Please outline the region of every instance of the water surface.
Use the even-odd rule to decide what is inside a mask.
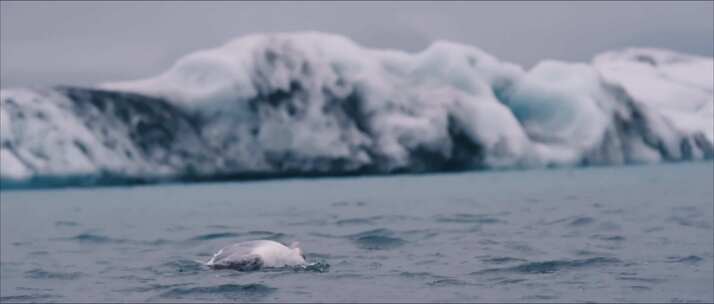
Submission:
[[[300,179],[253,182],[160,185],[155,186],[15,191],[1,191],[0,215],[1,223],[0,294],[2,302],[114,302],[277,301],[448,302],[579,301],[612,302],[714,302],[714,226],[713,162],[645,166],[446,174],[413,176]],[[235,241],[269,239],[285,242],[300,241],[309,261],[330,265],[325,271],[272,271],[244,273],[228,270],[212,271],[199,264],[220,248]]]

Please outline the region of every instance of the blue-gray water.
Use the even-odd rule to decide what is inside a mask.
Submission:
[[[714,302],[714,223],[713,162],[647,166],[471,173],[409,176],[289,180],[134,187],[8,191],[0,192],[1,240],[0,291],[3,302],[28,301],[88,302],[187,301],[397,301],[406,302],[461,301],[472,302],[555,301],[634,302]],[[242,273],[229,270],[213,271],[194,261],[207,259],[221,247],[239,240],[272,239],[284,242],[300,241],[309,261],[330,265],[326,271],[277,271]]]

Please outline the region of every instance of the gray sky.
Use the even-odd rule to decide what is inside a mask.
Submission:
[[[0,86],[5,87],[62,84],[87,85],[106,81],[136,79],[155,75],[165,70],[179,57],[195,50],[217,46],[235,37],[250,33],[313,30],[343,34],[365,46],[419,51],[435,40],[448,40],[477,46],[502,59],[529,66],[544,58],[574,61],[589,61],[597,52],[631,46],[660,47],[710,56],[714,53],[714,2],[709,2],[437,2],[199,2],[3,2],[1,6],[0,31]]]

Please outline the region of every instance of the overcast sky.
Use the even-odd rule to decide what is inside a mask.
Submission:
[[[544,58],[574,61],[589,61],[597,52],[631,46],[660,47],[709,56],[714,52],[714,3],[709,1],[701,2],[468,2],[258,2],[15,2],[2,1],[1,5],[0,32],[0,86],[5,87],[62,84],[87,85],[108,81],[142,78],[155,75],[166,69],[179,57],[195,50],[217,46],[235,37],[250,33],[313,30],[343,34],[365,46],[416,51],[423,49],[434,40],[446,40],[475,45],[502,59],[529,66]]]

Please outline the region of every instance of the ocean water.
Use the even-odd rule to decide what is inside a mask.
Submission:
[[[0,191],[0,301],[5,302],[167,302],[224,301],[435,302],[621,302],[714,302],[714,163],[700,162],[664,165],[399,176],[302,179],[100,188]],[[320,267],[305,269],[246,272],[208,269],[200,264],[222,247],[240,240],[269,239],[285,242],[299,241],[309,261]]]

